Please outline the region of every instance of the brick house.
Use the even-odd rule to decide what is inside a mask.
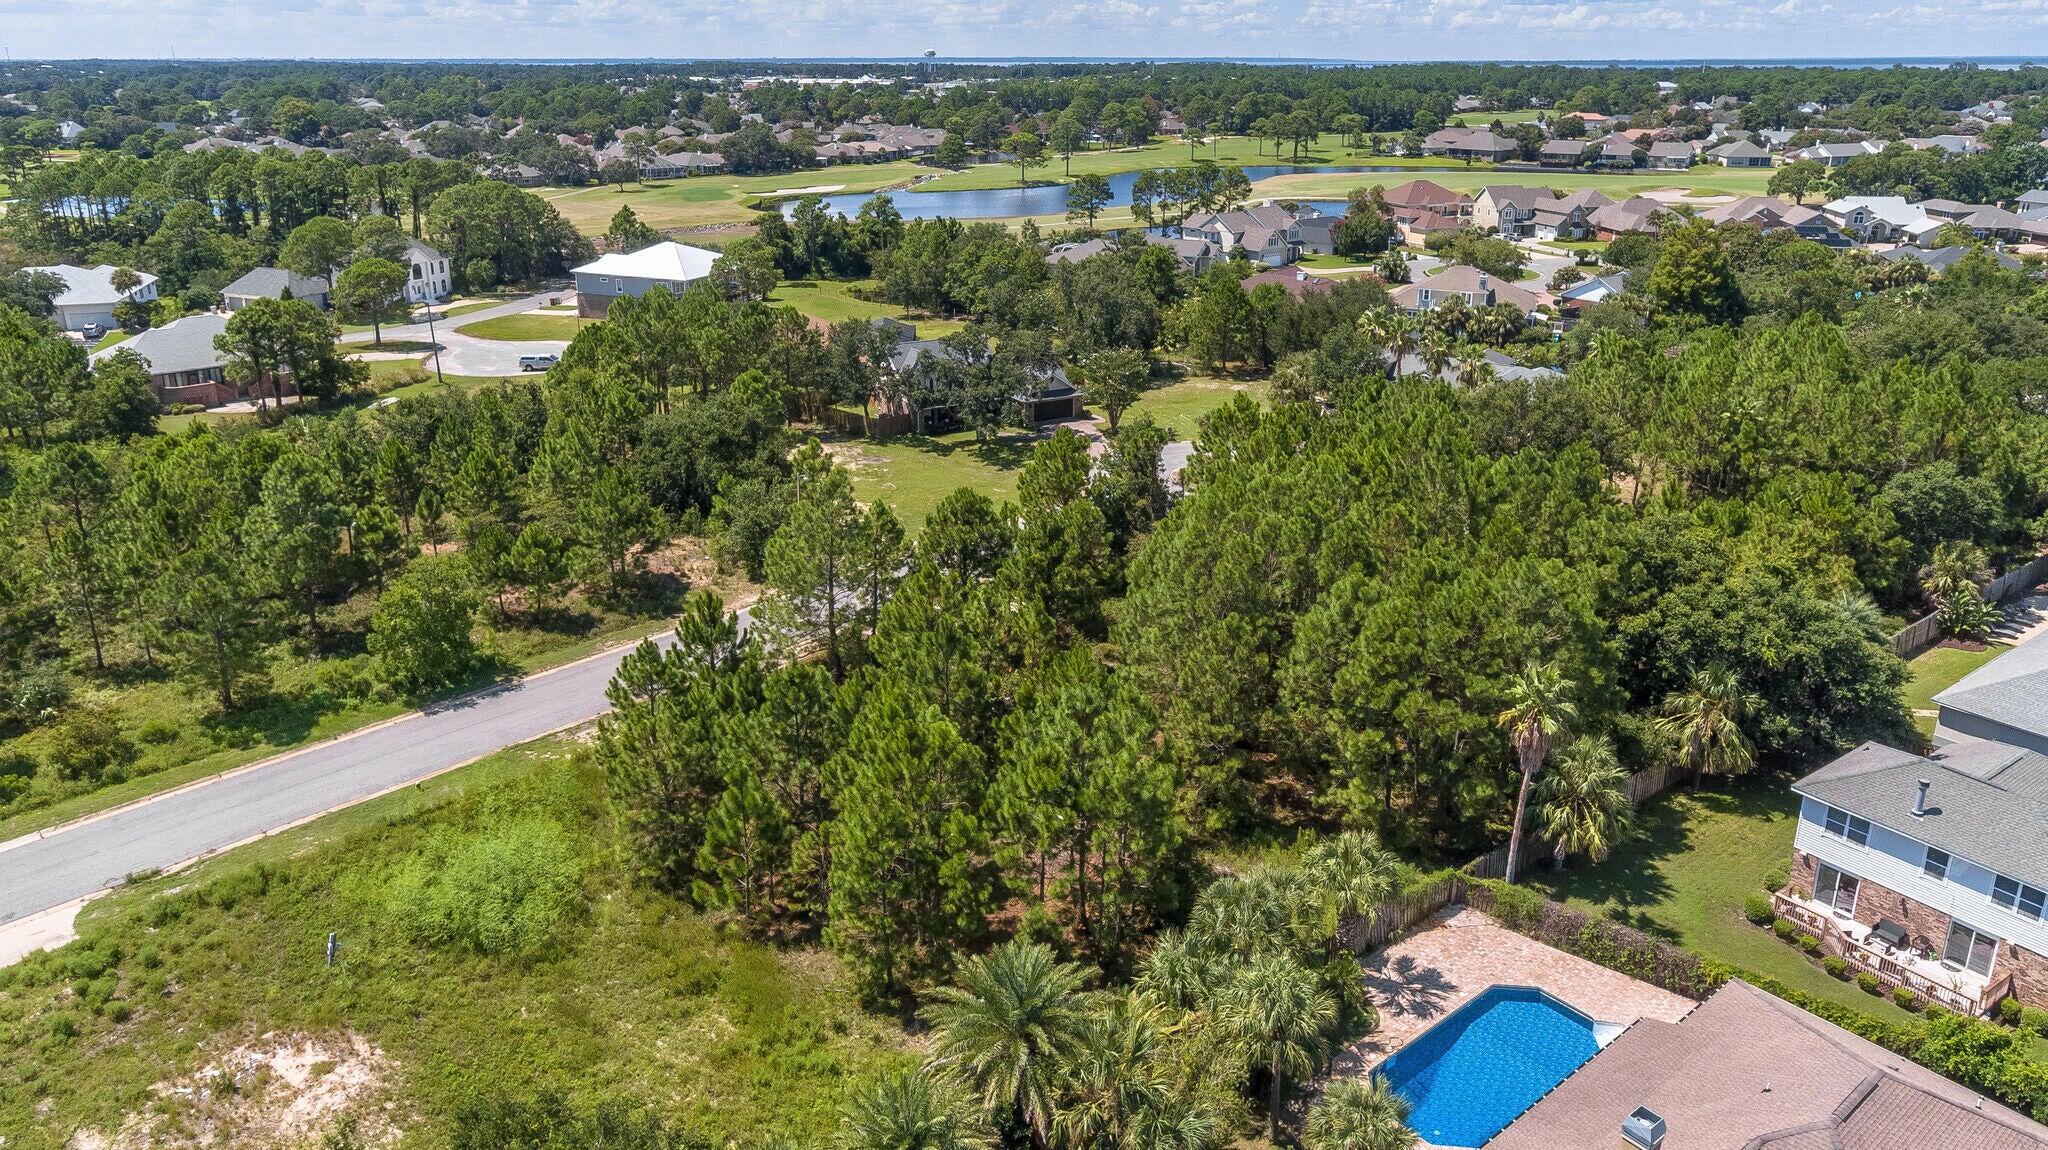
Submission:
[[[1825,949],[1892,986],[1904,986],[1953,1009],[1983,1015],[2007,997],[2048,1008],[2048,853],[2041,845],[2048,833],[2048,754],[1985,739],[1959,738],[1923,755],[1868,741],[1792,785],[1801,801],[1790,882],[1774,899],[1779,911],[1822,939]]]
[[[95,353],[94,364],[119,353],[133,353],[147,364],[150,390],[165,404],[195,404],[212,407],[258,396],[269,398],[273,393],[269,379],[257,385],[241,385],[227,379],[224,356],[215,346],[214,339],[224,332],[229,316],[216,312],[187,316],[143,332],[117,346]],[[283,381],[281,391],[286,396],[297,394],[288,376]]]

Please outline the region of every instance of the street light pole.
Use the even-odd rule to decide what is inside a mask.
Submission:
[[[442,373],[440,350],[435,325],[434,303],[430,300],[427,305],[430,331],[430,342],[433,347],[436,379],[438,383],[445,385],[445,379]]]

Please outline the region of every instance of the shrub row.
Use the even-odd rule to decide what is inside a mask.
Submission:
[[[1555,947],[1696,1001],[1705,998],[1721,985],[1701,958],[1691,952],[1628,927],[1551,902],[1537,892],[1495,880],[1469,880],[1467,892],[1468,904],[1493,916],[1505,926]]]

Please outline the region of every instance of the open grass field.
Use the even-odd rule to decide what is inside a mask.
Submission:
[[[340,1116],[360,1118],[359,1145],[389,1145],[395,1126],[408,1146],[447,1146],[457,1107],[502,1093],[520,1099],[554,1088],[584,1109],[609,1097],[650,1105],[685,1125],[696,1145],[727,1145],[767,1138],[808,1146],[828,1141],[846,1096],[880,1070],[916,1059],[899,1027],[857,1008],[832,957],[810,947],[774,950],[727,935],[679,900],[632,883],[616,862],[601,772],[574,736],[528,743],[181,873],[119,892],[88,909],[80,944],[0,973],[0,1125],[12,1150],[113,1144],[87,1131],[146,1142],[212,1131],[212,1145],[316,1145]],[[439,859],[508,841],[545,843],[556,896],[520,924],[517,949],[489,951],[409,930],[420,904],[398,892],[403,874],[443,876]],[[231,1092],[212,1074],[236,1054],[268,1069],[236,1078]],[[504,862],[480,877],[484,896],[503,889]],[[322,963],[328,931],[340,935],[339,962]]]
[[[1071,159],[1052,153],[1044,165],[1031,169],[1028,178],[1035,182],[1064,181],[1071,175],[1095,174],[1108,175],[1154,168],[1185,166],[1202,159],[1237,166],[1283,164],[1321,165],[1334,164],[1367,164],[1397,166],[1441,166],[1446,162],[1438,158],[1401,158],[1373,155],[1369,151],[1349,148],[1343,135],[1329,133],[1296,156],[1291,146],[1275,147],[1272,141],[1240,136],[1211,137],[1208,144],[1194,145],[1186,141],[1167,141],[1136,148],[1097,149],[1073,154]],[[1019,177],[1015,164],[988,163],[959,170],[918,186],[920,191],[950,191],[1015,187]]]
[[[1261,380],[1236,380],[1205,376],[1192,376],[1173,383],[1153,388],[1142,395],[1124,415],[1125,420],[1137,415],[1149,415],[1162,426],[1172,430],[1174,440],[1193,440],[1197,435],[1201,418],[1241,394],[1263,403],[1266,386]]]
[[[572,315],[550,315],[524,312],[474,322],[456,327],[463,334],[477,338],[510,341],[553,340],[570,340],[584,327],[599,321]]]
[[[831,323],[852,319],[896,318],[915,324],[921,338],[931,338],[954,333],[965,326],[965,320],[913,316],[900,306],[858,298],[854,291],[871,289],[876,281],[797,280],[780,282],[767,301],[771,305],[793,307],[803,314]]]
[[[1596,866],[1577,860],[1562,875],[1538,869],[1529,881],[1551,897],[1673,941],[1707,957],[1774,977],[1793,987],[1896,1023],[1911,1017],[1888,1000],[1864,994],[1854,984],[1829,977],[1813,959],[1742,917],[1744,898],[1763,891],[1768,873],[1789,864],[1798,806],[1784,775],[1760,774],[1733,780],[1711,780],[1702,791],[1673,791],[1650,801],[1638,812],[1639,835]]]
[[[536,193],[553,204],[574,227],[588,235],[602,234],[620,206],[630,206],[643,222],[654,228],[665,228],[744,223],[752,214],[747,205],[759,196],[802,188],[835,185],[834,191],[869,191],[899,185],[932,172],[932,168],[905,161],[874,164],[846,164],[795,172],[756,176],[709,176],[626,186],[623,190],[613,187],[535,189]]]
[[[1517,109],[1504,111],[1485,111],[1461,113],[1452,116],[1449,122],[1452,126],[1484,127],[1496,122],[1506,125],[1537,122],[1544,113],[1537,109]]]

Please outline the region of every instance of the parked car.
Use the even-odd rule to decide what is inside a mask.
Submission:
[[[524,355],[519,358],[519,367],[522,372],[541,371],[546,371],[558,362],[560,357],[554,354],[543,354],[539,355]]]
[[[80,327],[80,335],[88,342],[94,342],[107,335],[107,327],[98,323],[86,323]]]

